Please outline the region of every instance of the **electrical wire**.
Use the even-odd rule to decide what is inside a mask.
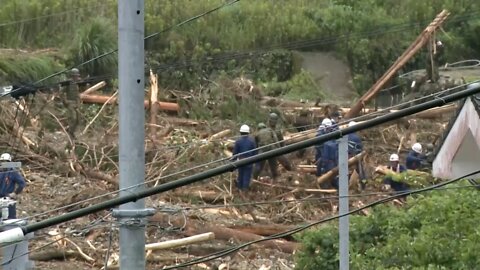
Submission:
[[[14,25],[38,20],[43,19],[60,16],[65,15],[72,13],[76,13],[82,10],[94,10],[92,9],[98,10],[98,8],[104,7],[110,5],[105,3],[104,4],[88,7],[79,8],[68,10],[61,12],[52,13],[44,15],[31,18],[27,18],[13,21],[9,21],[0,23],[0,27]]]
[[[389,28],[387,31],[381,26],[377,26],[375,31],[367,31],[351,34],[350,33],[338,35],[328,38],[321,38],[294,42],[277,45],[262,49],[258,49],[250,51],[232,54],[227,53],[223,56],[215,57],[209,56],[202,59],[183,61],[179,61],[173,64],[168,64],[160,65],[156,71],[159,72],[165,71],[171,69],[185,68],[195,64],[214,63],[226,63],[232,60],[238,60],[252,58],[270,51],[278,49],[289,49],[287,50],[302,49],[318,46],[335,44],[345,39],[350,39],[363,37],[367,38],[386,34],[404,31],[420,24],[421,23],[402,23]],[[475,11],[473,12],[467,13],[460,15],[448,20],[450,22],[458,22],[470,20],[478,18],[479,11]]]
[[[164,33],[181,26],[199,19],[212,13],[220,10],[226,7],[235,4],[241,0],[232,0],[214,8],[185,20],[172,26],[170,26],[158,32],[151,34],[143,39],[146,40]],[[118,48],[97,56],[72,67],[59,71],[34,82],[33,85],[37,85],[37,84],[59,75],[65,73],[69,71],[73,68],[78,68],[85,65],[107,56],[118,52]],[[10,93],[0,95],[0,98],[11,94],[21,90],[18,88],[8,92]]]
[[[225,161],[230,160],[230,158],[222,158],[206,163],[202,164],[180,171],[175,172],[171,174],[152,180],[141,183],[110,192],[90,198],[84,200],[60,207],[53,209],[31,216],[24,218],[25,219],[31,219],[37,217],[42,216],[46,214],[63,210],[77,205],[101,198],[108,196],[117,194],[123,191],[127,191],[130,189],[135,188],[151,183],[169,178],[175,176],[198,169],[202,168]],[[374,116],[379,113],[383,113],[388,110],[394,108],[408,104],[413,101],[409,101],[402,104],[395,105],[380,111],[370,113],[365,115],[350,119],[348,121],[363,119],[364,118]],[[463,87],[469,84],[465,84],[455,87],[449,88],[431,95],[435,95]],[[430,96],[423,96],[414,100],[415,101],[421,100]],[[342,125],[348,122],[343,120],[338,123],[338,125]],[[289,140],[283,140],[284,143]],[[273,143],[270,145],[274,145],[278,143]],[[260,147],[256,149],[263,149]],[[479,80],[474,82],[480,82]]]
[[[314,226],[357,213],[361,211],[390,201],[407,195],[411,195],[429,191],[457,182],[463,179],[480,173],[480,169],[476,171],[455,179],[420,189],[401,193],[381,199],[343,214],[336,215],[322,220],[298,227],[294,229],[290,230],[260,239],[252,241],[221,251],[183,263],[162,268],[165,270],[186,267],[200,263],[214,260],[225,256],[249,246],[261,242],[283,238],[292,235],[310,228]]]

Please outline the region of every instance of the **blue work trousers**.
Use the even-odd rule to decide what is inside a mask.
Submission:
[[[248,165],[250,166],[245,166],[239,167],[238,172],[237,183],[237,187],[241,190],[243,190],[248,189],[250,184],[253,172],[253,165]]]

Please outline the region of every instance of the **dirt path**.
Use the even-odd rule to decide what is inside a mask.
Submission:
[[[316,52],[296,52],[303,57],[302,68],[310,72],[313,76],[315,81],[325,92],[329,101],[345,102],[351,100],[355,97],[355,93],[351,85],[351,81],[352,79],[349,68],[346,64],[335,57],[332,53]]]

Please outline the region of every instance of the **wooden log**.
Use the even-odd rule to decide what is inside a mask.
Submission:
[[[338,167],[336,167],[331,170],[317,178],[317,183],[320,184],[333,179],[337,174],[338,176]],[[352,166],[357,163],[360,158],[366,153],[364,152],[361,153],[353,157],[348,160],[348,165],[349,167]]]
[[[256,224],[254,225],[237,225],[229,226],[228,228],[235,230],[254,234],[264,236],[270,236],[276,234],[282,233],[289,230],[296,228],[295,226],[282,225],[276,224]]]
[[[257,240],[265,238],[255,234],[232,229],[216,225],[203,224],[203,225],[198,224],[195,226],[191,225],[187,226],[187,228],[184,233],[188,236],[194,235],[206,232],[214,232],[216,239],[227,240],[234,239],[241,242],[247,242]],[[292,254],[296,249],[297,251],[300,245],[297,243],[292,242],[283,240],[266,240],[268,241],[259,242],[258,245],[268,248],[272,249],[276,249],[286,253]]]
[[[158,104],[157,106],[158,98],[158,82],[157,84],[158,79],[157,75],[152,74],[154,73],[150,69],[150,80],[151,84],[150,91],[150,101],[149,105],[150,109],[150,135],[153,140],[157,139],[156,138],[156,130],[157,132],[156,125],[157,124],[156,120],[158,112]]]
[[[113,104],[117,104],[118,102],[118,98],[111,98],[110,96],[100,95],[82,95],[84,94],[80,95],[81,100],[85,103],[100,104],[106,104],[104,103]],[[163,102],[157,101],[156,104],[158,104],[158,108],[161,110],[178,112],[179,110],[179,106],[177,103]],[[150,101],[149,100],[145,100],[143,105],[147,108],[149,108]]]
[[[30,254],[29,259],[36,261],[42,261],[61,260],[67,260],[71,258],[83,258],[79,253],[74,251],[61,249],[47,249],[49,250],[37,251],[39,252],[34,252]]]
[[[87,89],[80,94],[87,95],[88,95],[102,88],[106,85],[106,82],[104,81],[102,81],[98,83]]]
[[[206,233],[200,234],[199,235],[195,235],[181,239],[170,240],[162,242],[157,243],[153,243],[145,245],[145,250],[159,250],[180,247],[197,243],[215,239],[215,237],[214,233],[210,232]]]
[[[189,219],[183,232],[184,235],[188,236],[192,236],[204,233],[213,232],[216,240],[224,240],[228,241],[234,239],[241,242],[246,242],[264,238],[259,235],[241,231],[232,229],[215,224],[212,225],[208,224],[203,224],[194,220]],[[268,240],[257,244],[267,248],[276,249],[286,253],[292,253],[299,248],[299,244],[294,242],[279,240]],[[149,218],[150,221],[155,222],[160,226],[163,224],[171,226],[181,227],[184,223],[184,217],[172,217],[167,214],[161,213],[156,213],[155,215]]]
[[[316,173],[317,167],[316,165],[297,165],[297,171],[298,171],[306,173]]]
[[[89,169],[83,169],[82,171],[85,175],[85,176],[96,179],[103,180],[111,184],[116,188],[118,188],[118,182],[116,178],[107,174],[102,172]]]

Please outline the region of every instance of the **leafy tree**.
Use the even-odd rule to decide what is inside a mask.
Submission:
[[[386,205],[375,207],[372,214],[366,217],[360,216],[352,216],[350,228],[350,264],[353,269],[477,269],[480,259],[477,253],[480,236],[478,230],[479,202],[477,189],[470,187],[464,188],[436,191],[410,197],[406,207],[400,208]],[[338,228],[336,224],[329,224],[319,229],[308,231],[301,236],[303,247],[297,258],[297,269],[338,269]],[[469,182],[456,185],[465,187]]]

